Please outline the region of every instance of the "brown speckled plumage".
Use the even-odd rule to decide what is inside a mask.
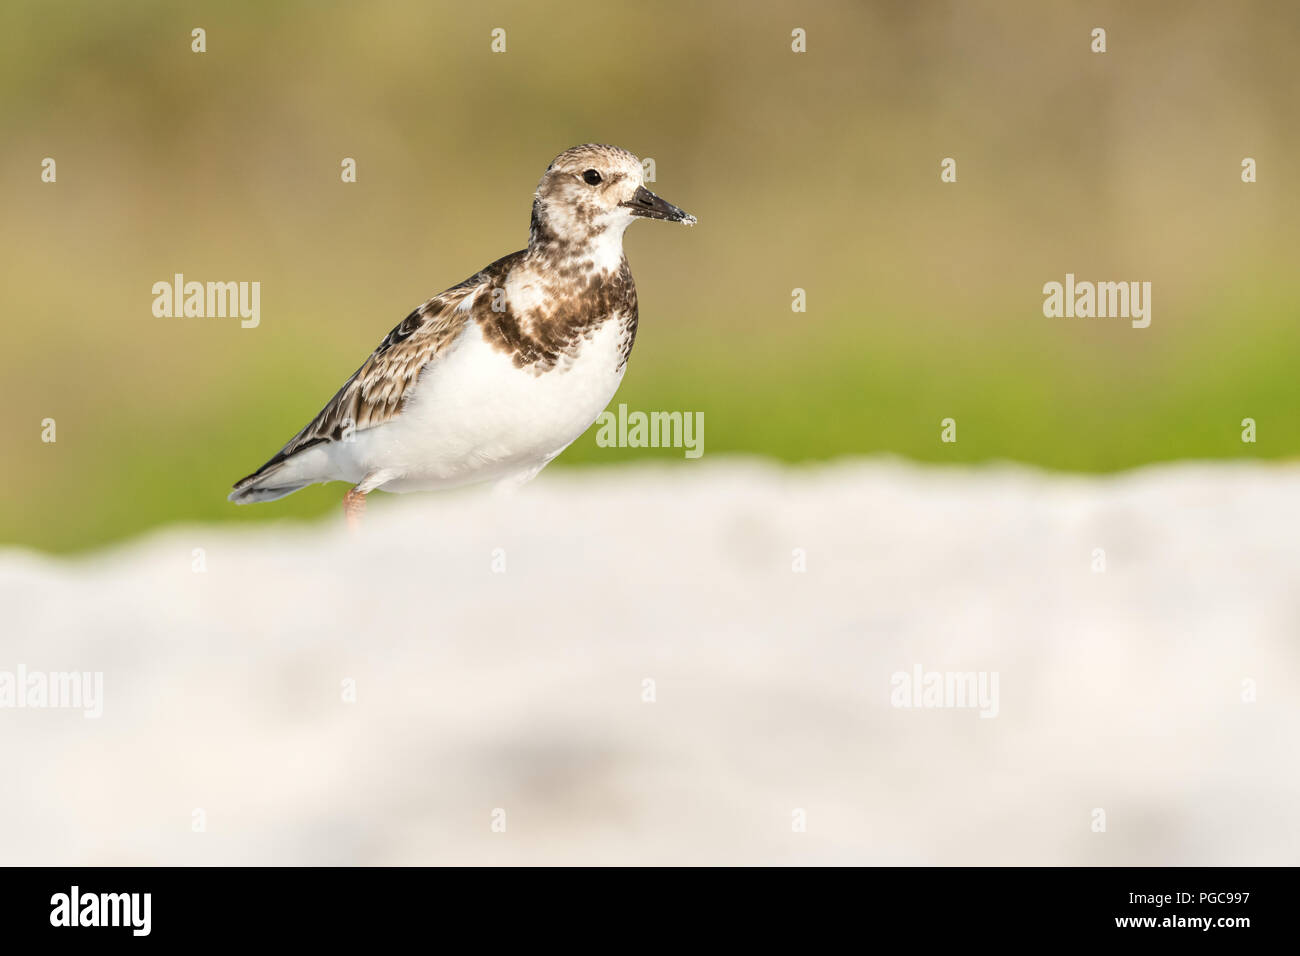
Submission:
[[[421,305],[396,326],[315,418],[250,479],[297,452],[320,442],[340,440],[348,429],[361,430],[384,423],[400,413],[403,401],[424,368],[472,322],[478,324],[486,340],[511,356],[515,366],[540,374],[557,370],[563,374],[564,359],[607,320],[620,322],[622,350],[619,368],[626,363],[634,343],[638,320],[636,289],[626,259],[616,272],[567,277],[558,270],[556,284],[545,287],[548,307],[516,312],[502,295],[503,311],[493,311],[493,290],[504,289],[511,270],[527,266],[528,249],[500,259],[473,276]],[[459,307],[472,298],[469,310]]]

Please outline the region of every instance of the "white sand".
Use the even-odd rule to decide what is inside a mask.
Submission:
[[[1300,862],[1300,769],[1300,467],[1181,464],[1106,479],[1048,476],[1020,468],[944,470],[880,461],[804,470],[718,459],[631,468],[548,473],[509,502],[478,492],[378,500],[360,537],[349,537],[338,518],[322,523],[178,528],[76,561],[0,551],[0,595],[10,621],[0,644],[0,669],[103,671],[104,715],[96,721],[72,710],[0,709],[0,864],[828,863],[1293,864]],[[892,708],[890,676],[919,664],[929,671],[997,671],[999,716],[982,720],[975,710]],[[792,549],[806,549],[807,573],[792,573]],[[491,832],[493,808],[506,810],[506,833]],[[1093,808],[1105,809],[1106,833],[1091,832]],[[807,833],[791,832],[794,809],[806,810]],[[356,680],[357,703],[342,702],[343,679]],[[642,679],[654,679],[657,702],[642,703]],[[1093,548],[1105,548],[1106,572],[1092,572]],[[1243,679],[1257,681],[1257,702],[1243,702]],[[192,571],[194,548],[205,549],[206,573]],[[495,548],[505,549],[506,573],[492,573]],[[193,809],[205,811],[206,831],[192,832]]]

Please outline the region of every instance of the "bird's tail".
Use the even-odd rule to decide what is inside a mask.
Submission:
[[[296,481],[287,475],[279,475],[286,461],[282,460],[267,465],[236,483],[227,499],[237,504],[245,504],[275,500],[307,487],[311,482]]]

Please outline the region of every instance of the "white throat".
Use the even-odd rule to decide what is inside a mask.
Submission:
[[[593,263],[593,271],[609,272],[619,269],[624,258],[623,235],[631,219],[620,219],[610,223],[607,228],[593,237],[586,246],[584,251]]]

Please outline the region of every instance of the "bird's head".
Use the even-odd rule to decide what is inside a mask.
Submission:
[[[623,231],[635,218],[651,218],[693,225],[696,218],[645,189],[642,162],[630,152],[614,146],[589,144],[571,148],[557,156],[539,182],[533,203],[531,244],[546,242],[586,245],[610,238],[620,241]]]

